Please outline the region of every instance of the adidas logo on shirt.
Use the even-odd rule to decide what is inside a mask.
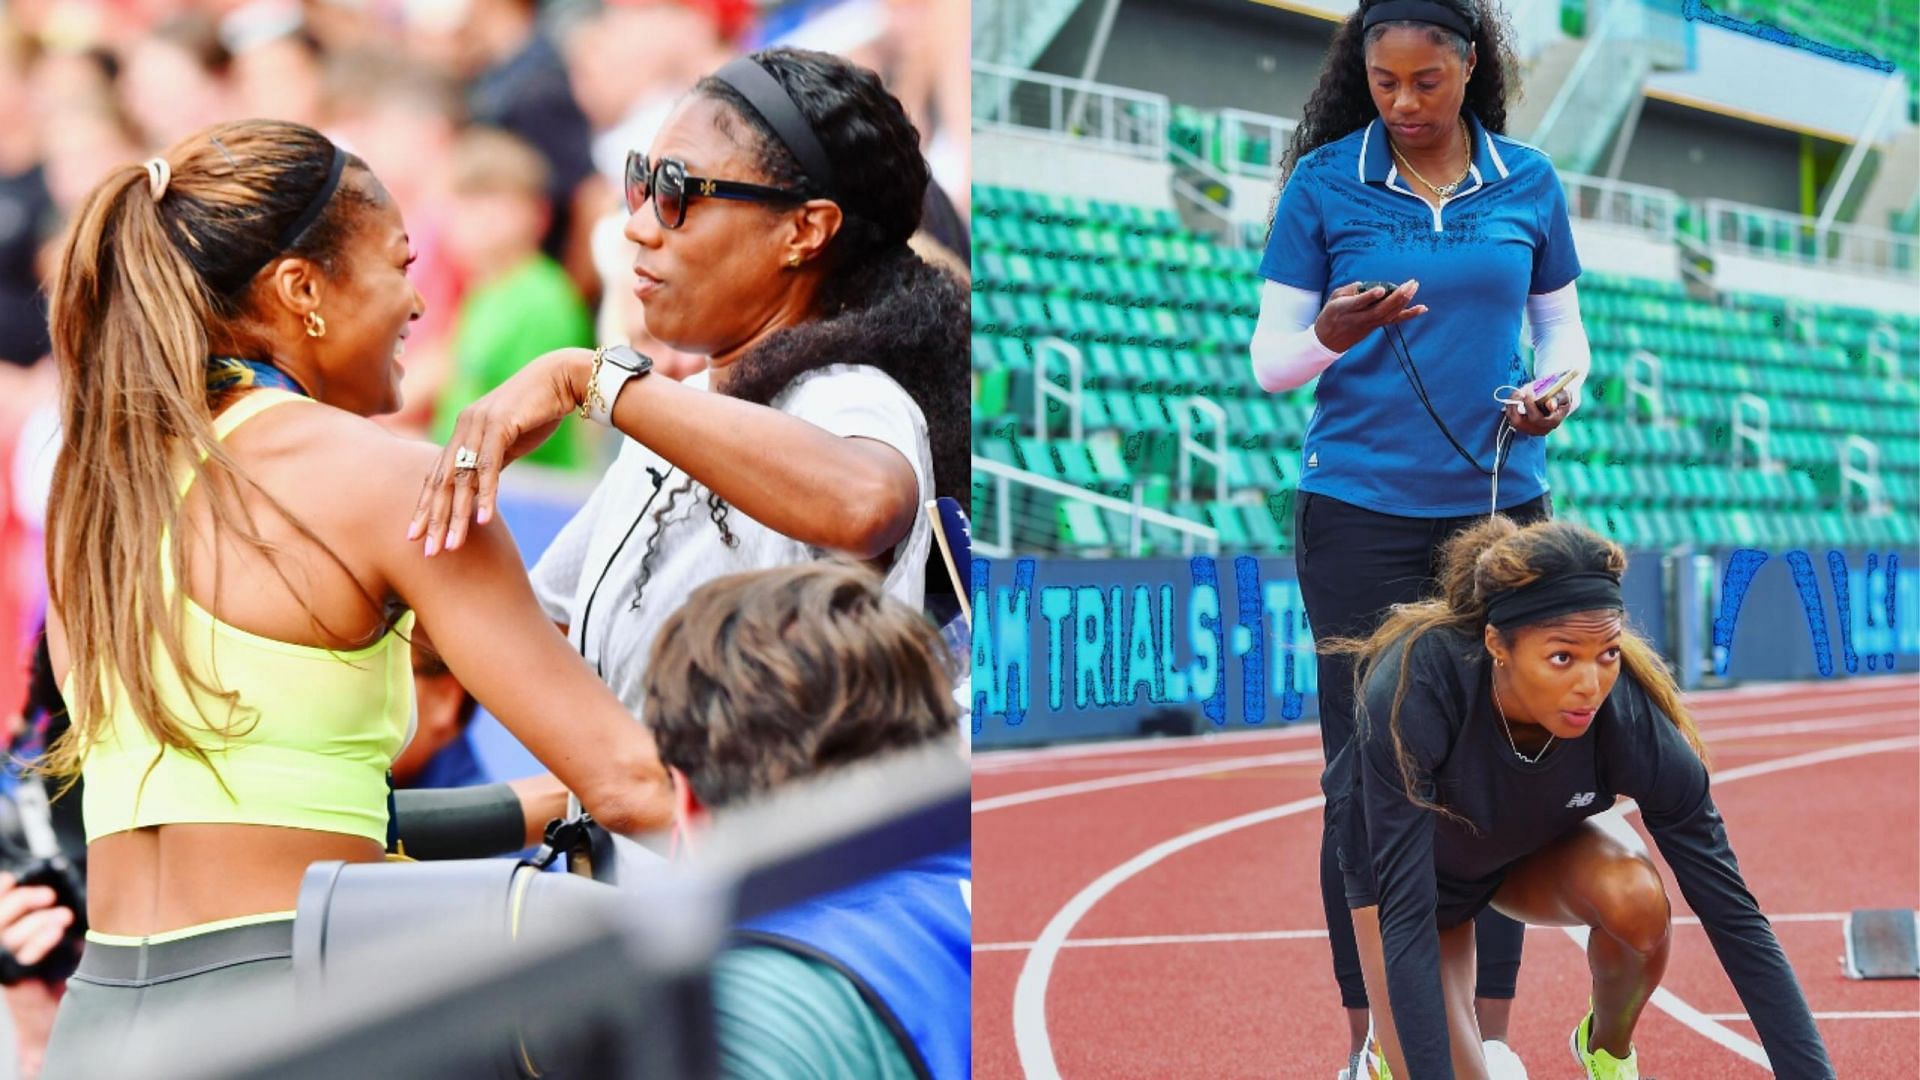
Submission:
[[[1595,792],[1586,792],[1573,795],[1565,806],[1569,808],[1583,808],[1592,804],[1596,796]]]
[[[1316,451],[1309,456],[1306,463],[1308,468],[1318,468],[1318,456]]]

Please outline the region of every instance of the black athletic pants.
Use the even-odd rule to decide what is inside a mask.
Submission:
[[[1380,626],[1390,606],[1435,595],[1441,547],[1449,537],[1484,517],[1410,518],[1373,512],[1326,496],[1300,492],[1296,500],[1297,569],[1303,600],[1315,640],[1367,636]],[[1351,776],[1334,776],[1331,768],[1323,772],[1322,785],[1329,798],[1324,814],[1320,866],[1321,890],[1342,1004],[1348,1008],[1367,1008],[1367,999],[1340,864],[1336,820],[1351,784]],[[1513,998],[1525,927],[1489,908],[1476,919],[1477,997],[1493,999]],[[1318,662],[1319,710],[1323,750],[1330,763],[1354,732],[1353,658],[1321,655]],[[1522,525],[1551,517],[1550,497],[1545,495],[1502,512]]]

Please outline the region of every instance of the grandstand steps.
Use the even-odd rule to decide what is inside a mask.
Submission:
[[[1560,90],[1586,43],[1579,39],[1562,39],[1553,42],[1541,50],[1520,81],[1524,89],[1523,96],[1509,107],[1507,131],[1524,140],[1538,129],[1541,119]]]
[[[1888,228],[1892,218],[1914,204],[1916,189],[1920,189],[1920,128],[1904,127],[1880,148],[1878,168],[1858,207],[1855,218],[1858,224],[1875,228]]]

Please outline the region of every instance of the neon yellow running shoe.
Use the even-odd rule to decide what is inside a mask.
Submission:
[[[1640,1080],[1637,1065],[1637,1052],[1631,1051],[1625,1060],[1618,1059],[1604,1049],[1588,1049],[1593,1019],[1593,1014],[1590,1010],[1571,1035],[1570,1044],[1575,1058],[1583,1067],[1589,1080]]]

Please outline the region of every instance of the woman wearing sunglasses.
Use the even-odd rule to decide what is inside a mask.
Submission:
[[[471,524],[492,518],[500,469],[543,441],[569,411],[609,424],[628,436],[616,463],[532,572],[543,605],[631,709],[639,711],[646,652],[660,624],[698,584],[725,574],[812,560],[823,550],[848,553],[884,573],[888,592],[918,607],[923,603],[931,531],[920,507],[935,495],[960,495],[967,471],[967,297],[959,282],[910,251],[930,176],[912,123],[875,74],[828,54],[777,48],[733,61],[701,81],[672,114],[649,150],[628,159],[626,236],[638,245],[633,282],[651,333],[674,349],[710,356],[710,369],[681,383],[649,375],[650,359],[626,347],[549,352],[462,413],[407,530],[428,557],[463,546]]]

